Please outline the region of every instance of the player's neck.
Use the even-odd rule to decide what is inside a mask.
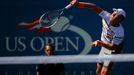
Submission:
[[[120,25],[120,23],[112,25],[114,27],[119,27]]]

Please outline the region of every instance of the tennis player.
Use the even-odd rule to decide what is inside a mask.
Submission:
[[[112,13],[110,13],[106,11],[100,7],[95,4],[86,2],[76,2],[75,5],[76,7],[81,8],[88,8],[94,11],[101,17],[102,17],[102,27],[101,40],[93,41],[95,42],[90,43],[90,45],[95,46],[100,46],[102,47],[99,55],[101,56],[111,54],[116,54],[120,53],[121,49],[122,50],[124,39],[124,29],[121,23],[124,19],[125,17],[126,19],[126,14],[124,10],[120,8],[118,9],[116,9],[114,8]],[[112,69],[113,63],[109,61],[105,61],[101,62],[98,62],[97,64],[96,75],[109,75]]]

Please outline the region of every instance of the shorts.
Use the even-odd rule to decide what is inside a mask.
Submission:
[[[105,60],[107,61],[98,61],[98,65],[99,64],[104,67],[108,67],[109,70],[112,70],[113,66],[114,63],[109,61],[110,60]],[[102,47],[100,52],[99,55],[99,56],[103,56],[112,54],[115,53],[110,50],[106,48]]]

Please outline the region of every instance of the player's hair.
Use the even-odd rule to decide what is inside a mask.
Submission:
[[[49,46],[51,47],[54,52],[55,48],[55,47],[53,43],[48,43],[44,46]],[[45,48],[46,47],[44,47],[44,48]]]

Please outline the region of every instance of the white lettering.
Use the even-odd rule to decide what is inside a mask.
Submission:
[[[16,50],[21,52],[26,50],[30,48],[31,48],[31,50],[38,52],[42,50],[43,50],[45,44],[48,43],[54,43],[55,45],[55,51],[62,51],[60,52],[65,51],[70,51],[72,50],[79,51],[80,37],[70,37],[72,38],[66,37],[53,37],[55,38],[51,37],[39,37],[27,38],[23,36],[24,37],[5,37],[6,46],[6,50],[14,52],[12,51],[16,51]]]
[[[63,49],[64,45],[63,47],[64,39],[63,37],[55,37],[55,51],[64,51],[64,47]]]
[[[18,51],[24,51],[26,49],[26,45],[24,44],[23,39],[25,42],[26,38],[25,37],[21,37],[19,38],[18,39],[18,44],[23,48],[20,48],[19,46]]]
[[[39,51],[43,49],[44,45],[44,40],[40,37],[34,37],[31,41],[30,45],[31,45],[32,50],[37,51]],[[42,46],[38,49],[34,47],[38,45],[40,45]],[[40,41],[40,44],[37,42]],[[34,41],[39,40],[36,42]],[[34,44],[35,44],[35,45],[34,46]]]
[[[75,37],[76,40],[73,40],[73,41],[67,37],[66,38],[66,42],[67,40],[66,45],[66,51],[69,51],[69,43],[72,47],[73,45],[73,49],[74,47],[77,52],[79,49],[79,37]],[[76,41],[76,43],[73,42]]]
[[[6,39],[6,49],[9,51],[15,51],[17,48],[17,37],[15,37],[12,39],[9,37],[4,38]],[[13,39],[14,39],[14,40],[13,41]],[[11,48],[12,47],[14,48]]]

